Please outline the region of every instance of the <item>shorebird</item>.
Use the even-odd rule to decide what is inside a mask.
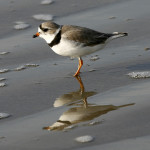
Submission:
[[[34,36],[33,34],[33,38],[40,37],[44,39],[53,51],[59,55],[72,57],[73,58],[78,58],[79,62],[78,68],[74,76],[78,76],[80,72],[80,70],[83,64],[82,56],[84,56],[93,53],[102,49],[107,43],[113,39],[121,37],[126,36],[129,34],[127,33],[116,32],[110,33],[104,33],[100,32],[84,27],[77,26],[71,25],[59,25],[54,22],[50,21],[46,22],[45,22],[39,25],[38,30],[38,31]]]

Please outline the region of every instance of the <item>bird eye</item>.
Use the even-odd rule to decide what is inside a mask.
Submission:
[[[42,30],[45,32],[47,32],[49,30],[46,28]]]

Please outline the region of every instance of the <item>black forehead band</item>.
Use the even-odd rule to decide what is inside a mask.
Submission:
[[[47,28],[43,28],[41,24],[39,27],[43,32],[45,29],[49,29]]]
[[[43,30],[42,25],[41,25],[38,27],[42,30]]]

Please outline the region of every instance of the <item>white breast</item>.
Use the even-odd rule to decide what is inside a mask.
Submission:
[[[87,55],[94,52],[99,50],[104,47],[104,44],[96,45],[98,46],[90,46],[92,47],[86,46],[82,46],[84,45],[73,41],[68,40],[64,38],[61,38],[61,40],[59,44],[53,46],[52,49],[54,52],[58,54],[63,56],[76,57],[80,57],[86,55]]]

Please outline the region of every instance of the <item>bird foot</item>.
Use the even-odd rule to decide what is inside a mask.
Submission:
[[[76,77],[80,76],[80,72],[77,72],[72,76]]]

